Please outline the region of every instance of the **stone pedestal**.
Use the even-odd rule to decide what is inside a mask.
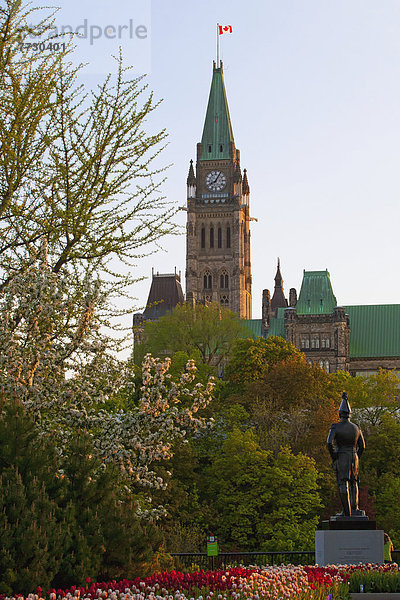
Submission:
[[[381,530],[349,530],[317,530],[315,533],[315,558],[316,562],[319,566],[346,564],[373,563],[384,564],[384,532]]]

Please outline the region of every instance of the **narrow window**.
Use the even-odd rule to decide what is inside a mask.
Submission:
[[[227,227],[226,234],[226,246],[227,248],[231,248],[231,231],[230,227]]]
[[[204,282],[204,289],[211,289],[212,287],[212,277],[210,272],[208,271],[206,271],[203,278]]]
[[[208,152],[211,153],[212,149],[210,144],[208,147]]]
[[[222,248],[222,231],[221,227],[218,227],[218,248]]]
[[[205,248],[205,238],[206,234],[205,229],[206,228],[202,227],[201,232],[201,248]]]
[[[223,152],[223,145],[220,145],[220,152]]]
[[[214,248],[214,229],[212,226],[210,229],[210,248]]]

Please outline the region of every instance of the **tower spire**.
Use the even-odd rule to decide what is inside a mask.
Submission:
[[[193,165],[193,160],[190,160],[190,165],[187,180],[187,184],[188,186],[192,185],[196,185],[196,180]]]
[[[242,190],[243,194],[248,196],[250,192],[250,190],[247,175],[247,169],[244,169],[244,173],[242,185]]]
[[[274,293],[271,302],[271,308],[276,314],[277,308],[286,308],[288,305],[287,301],[284,295],[283,284],[283,280],[280,269],[280,260],[278,256],[277,263],[277,271],[275,277],[275,284]]]
[[[205,160],[226,159],[233,158],[233,148],[234,140],[223,76],[223,65],[221,60],[219,65],[213,65],[213,75],[201,142],[202,150],[200,160]]]

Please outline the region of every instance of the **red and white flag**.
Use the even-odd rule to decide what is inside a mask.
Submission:
[[[230,25],[225,26],[219,25],[218,27],[219,31],[219,35],[222,35],[226,33],[232,33],[232,26]]]

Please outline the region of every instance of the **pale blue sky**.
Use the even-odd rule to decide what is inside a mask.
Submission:
[[[215,54],[216,23],[233,25],[233,34],[221,36],[221,56],[224,62],[224,76],[236,145],[240,149],[242,166],[247,168],[251,192],[251,215],[259,220],[252,225],[253,318],[261,317],[261,289],[273,287],[277,255],[280,259],[285,289],[300,288],[303,270],[329,269],[338,304],[400,303],[399,251],[400,203],[400,2],[396,0],[210,0],[186,1],[146,0],[63,0],[71,22],[119,26],[132,20],[135,25],[146,24],[150,35],[145,39],[121,39],[127,61],[137,66],[138,72],[149,71],[149,83],[157,98],[165,99],[149,123],[149,128],[167,128],[170,142],[162,160],[172,163],[164,189],[166,197],[180,205],[185,204],[187,170],[201,136]],[[185,271],[185,235],[163,241],[164,250],[138,262],[136,274],[150,277],[152,265],[159,272]],[[103,37],[78,49],[93,61],[86,81],[94,82],[93,72],[106,70],[114,42]],[[146,302],[150,279],[134,288],[139,307]],[[180,212],[179,222],[185,224],[185,212]]]

